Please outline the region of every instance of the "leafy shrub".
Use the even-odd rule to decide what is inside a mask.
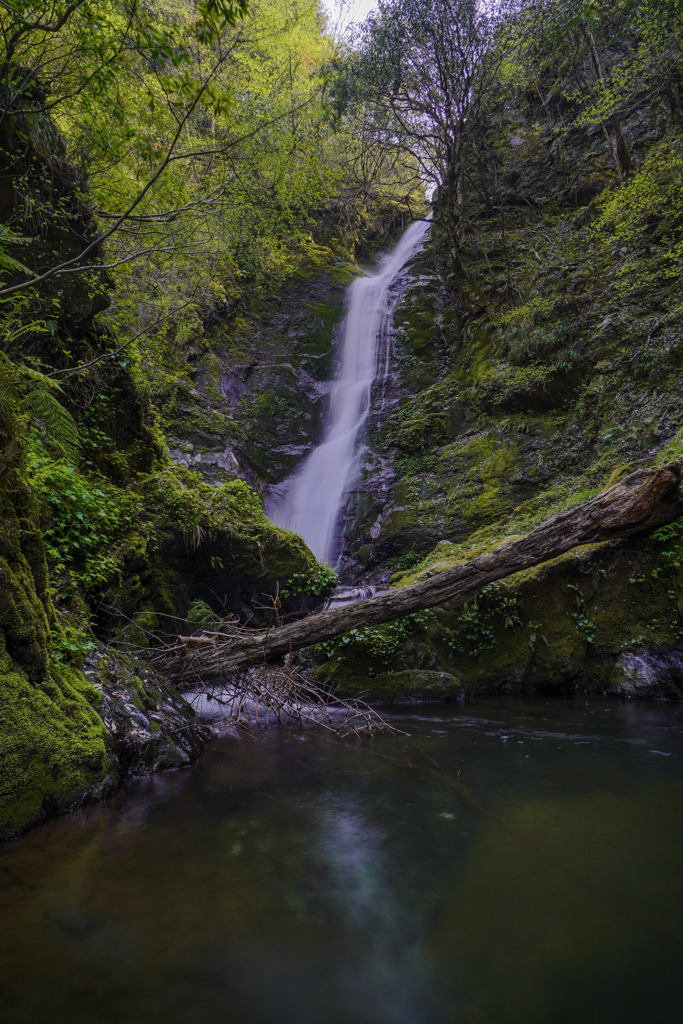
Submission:
[[[302,594],[308,594],[312,596],[318,596],[335,587],[338,582],[337,573],[330,567],[322,563],[307,571],[293,574],[287,581],[280,593],[283,598],[291,597]]]
[[[465,654],[473,658],[495,646],[497,642],[496,629],[501,623],[506,628],[513,628],[520,623],[519,612],[522,604],[518,597],[504,595],[496,584],[491,584],[482,590],[474,602],[465,604],[456,619],[457,625],[448,631],[448,645],[456,652]]]
[[[425,627],[432,618],[432,611],[427,610],[406,615],[402,618],[376,626],[359,627],[325,642],[316,645],[315,651],[321,656],[339,661],[358,661],[362,666],[364,672],[371,676],[389,667],[393,659],[398,655],[407,639]]]
[[[82,583],[89,592],[101,593],[117,574],[118,564],[112,545],[135,520],[139,507],[135,500],[101,479],[86,476],[64,459],[54,460],[35,452],[29,453],[29,466],[31,482],[42,503],[44,520],[43,535],[48,558],[57,572],[66,571],[74,581]]]

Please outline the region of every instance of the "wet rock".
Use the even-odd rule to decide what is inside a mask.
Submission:
[[[198,470],[208,482],[221,482],[226,473],[237,474],[265,491],[280,484],[295,468],[322,433],[324,412],[334,367],[337,331],[344,314],[347,285],[357,270],[349,260],[341,260],[308,277],[290,281],[277,296],[253,304],[243,317],[213,326],[205,335],[206,349],[197,363],[194,387],[188,388],[174,420],[165,426],[172,439],[172,457],[182,465]],[[238,465],[223,465],[223,458],[235,459]]]
[[[647,651],[640,653],[626,652],[618,657],[612,671],[610,681],[612,689],[621,696],[669,699],[683,699],[683,649],[679,648],[663,652]]]
[[[243,476],[239,462],[232,450],[228,447],[223,450],[205,449],[187,441],[179,443],[176,447],[168,447],[169,455],[178,465],[200,472],[203,479],[210,483],[221,483],[238,476]]]
[[[173,686],[144,663],[103,648],[88,657],[84,673],[103,697],[97,710],[105,725],[108,749],[118,768],[120,779],[186,766],[195,761],[208,738],[208,731],[199,721],[193,709]]]

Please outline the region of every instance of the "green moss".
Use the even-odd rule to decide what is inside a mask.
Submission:
[[[34,580],[27,561],[20,550],[15,550],[12,560],[0,556],[0,638],[4,638],[5,649],[10,651],[25,667],[29,678],[36,682],[43,678],[47,670],[49,651],[49,625],[46,611],[36,592]]]
[[[446,443],[456,437],[462,424],[462,414],[463,408],[459,393],[459,381],[452,375],[440,381],[420,393],[416,400],[412,400],[391,417],[387,423],[384,432],[387,441],[406,453],[419,453],[441,443]]]
[[[609,684],[611,667],[621,652],[643,648],[666,649],[679,643],[683,636],[683,600],[679,597],[683,580],[683,531],[674,526],[647,538],[616,544],[590,545],[508,578],[465,608],[435,610],[441,664],[460,675],[466,692],[506,689],[515,691],[578,686],[603,692]]]
[[[319,676],[334,689],[349,695],[369,694],[386,700],[400,697],[399,691],[391,692],[391,679],[400,672],[408,695],[418,696],[409,677],[424,670],[451,673],[459,679],[464,693],[514,692],[582,689],[601,693],[622,685],[614,673],[615,662],[624,651],[667,650],[683,642],[683,523],[676,522],[649,535],[622,542],[587,545],[486,588],[464,606],[434,608],[419,625],[391,629],[392,624],[350,634],[316,652],[319,659],[326,658]],[[487,552],[503,538],[456,544],[442,542],[414,569],[400,574],[393,582],[402,587]]]
[[[297,573],[314,582],[322,568],[300,537],[269,522],[260,498],[246,482],[238,478],[216,486],[207,483],[190,470],[175,466],[139,481],[137,487],[149,524],[146,536],[132,534],[120,548],[121,584],[111,592],[109,601],[135,620],[130,639],[145,644],[145,629],[156,629],[160,615],[183,615],[196,599],[206,602],[215,611],[242,611],[249,600],[263,606],[265,595],[280,592]]]
[[[459,678],[451,672],[423,670],[416,669],[381,673],[370,678],[362,675],[353,675],[347,668],[337,665],[324,666],[316,671],[317,681],[325,687],[333,689],[336,695],[345,699],[360,699],[376,702],[397,702],[415,700],[454,700],[462,694],[462,686]]]
[[[676,432],[676,434],[663,446],[656,459],[655,465],[665,465],[670,462],[675,461],[683,457],[683,427]]]
[[[106,749],[104,724],[92,706],[95,701],[95,692],[78,671],[54,666],[42,683],[36,685],[4,651],[0,651],[0,805],[0,839],[8,838],[45,817],[76,806],[87,798],[101,795],[112,783]]]
[[[571,393],[571,385],[574,379],[568,371],[540,364],[522,367],[508,366],[501,368],[492,368],[480,382],[473,396],[473,401],[478,407],[491,411],[534,411],[552,408],[568,400]]]
[[[616,484],[632,472],[634,468],[632,464],[624,464],[616,467],[612,472],[604,488],[608,489]]]
[[[20,664],[32,682],[39,682],[46,675],[50,653],[50,626],[54,617],[48,597],[48,573],[42,537],[36,527],[37,509],[32,490],[25,484],[26,470],[25,448],[21,434],[22,420],[3,415],[0,407],[0,437],[5,449],[5,473],[0,482],[0,643],[5,651]]]

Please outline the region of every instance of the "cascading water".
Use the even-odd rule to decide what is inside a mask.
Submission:
[[[373,275],[358,278],[351,284],[348,311],[344,327],[340,367],[332,385],[328,424],[322,443],[310,453],[300,470],[289,482],[282,499],[269,513],[275,522],[300,534],[318,558],[333,564],[339,549],[338,525],[345,498],[356,477],[359,461],[357,441],[370,408],[372,386],[377,373],[379,340],[384,332],[389,332],[396,299],[392,303],[391,286],[398,274],[418,248],[429,228],[429,223],[418,221],[409,226],[393,253],[383,258]]]

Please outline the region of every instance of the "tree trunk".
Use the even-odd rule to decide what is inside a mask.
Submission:
[[[614,142],[612,146],[617,170],[622,180],[628,177],[633,171],[633,166],[629,150],[624,138],[619,117],[615,112],[611,118],[614,134]],[[589,44],[592,62],[597,81],[603,82],[605,77],[595,39],[592,32],[587,32],[587,37]],[[587,82],[589,90],[593,91],[591,87]]]
[[[522,539],[502,543],[490,552],[410,586],[343,608],[325,611],[280,627],[249,636],[219,638],[217,643],[199,644],[173,665],[168,674],[177,679],[218,677],[275,659],[356,628],[380,624],[449,601],[461,603],[485,585],[556,557],[578,545],[626,537],[670,522],[683,514],[683,492],[680,485],[683,474],[683,460],[661,468],[639,470],[585,504],[550,519]]]

